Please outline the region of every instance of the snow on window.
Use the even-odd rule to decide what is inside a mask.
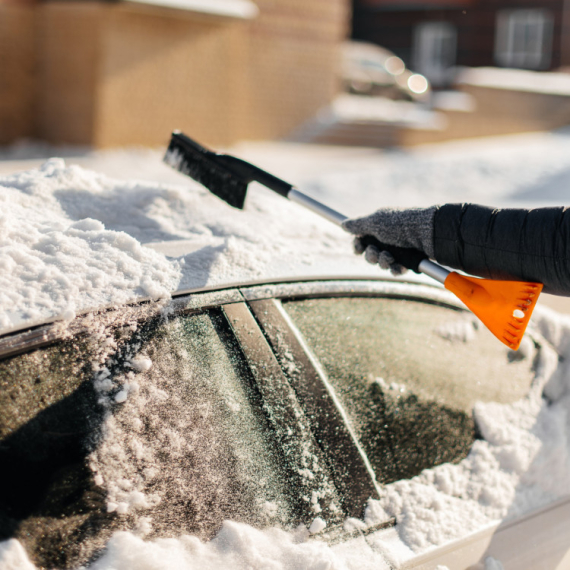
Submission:
[[[226,519],[257,526],[293,526],[299,523],[301,493],[287,477],[283,455],[262,408],[262,402],[228,325],[219,311],[183,316],[166,321],[160,313],[143,323],[127,322],[120,326],[95,323],[87,336],[0,361],[0,462],[4,467],[0,476],[0,510],[2,514],[0,540],[15,536],[38,565],[57,568],[82,565],[102,548],[114,530],[127,530],[146,538],[179,536],[188,532],[203,540],[213,537]]]
[[[294,504],[276,445],[261,409],[261,402],[222,316],[214,312],[179,317],[169,322],[152,322],[139,329],[133,338],[134,347],[140,346],[138,355],[124,355],[125,368],[138,384],[137,391],[109,416],[103,430],[104,438],[93,454],[92,463],[105,482],[108,503],[113,511],[124,504],[124,515],[137,521],[142,516],[150,516],[149,536],[167,536],[188,531],[204,539],[213,536],[225,518],[259,525],[285,523],[291,520]],[[153,365],[138,366],[132,371],[132,364],[141,362]]]

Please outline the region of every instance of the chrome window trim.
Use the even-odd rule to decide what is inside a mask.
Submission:
[[[0,339],[0,360],[22,354],[33,350],[51,345],[58,341],[87,332],[87,327],[78,324],[73,326],[64,326],[61,322],[39,327],[25,332],[15,333]]]
[[[401,298],[431,302],[457,309],[465,309],[464,305],[451,293],[442,287],[406,282],[363,280],[322,280],[306,282],[273,284],[239,288],[245,300],[252,301],[274,298],[309,298],[327,296],[377,296]]]
[[[367,500],[371,497],[377,499],[381,496],[381,489],[376,481],[374,472],[366,454],[360,445],[351,427],[345,412],[328,381],[325,372],[304,341],[300,333],[282,307],[280,301],[273,299],[250,301],[250,307],[269,342],[275,355],[283,360],[284,354],[289,354],[295,364],[295,371],[287,370],[286,365],[281,364],[282,371],[295,392],[297,398],[307,417],[311,430],[323,451],[336,485],[340,492],[345,512],[350,516],[362,518]]]
[[[139,321],[159,312],[164,309],[165,303],[163,299],[156,301],[144,301],[131,304],[118,308],[104,309],[89,312],[78,316],[72,322],[58,321],[15,332],[8,333],[0,338],[0,360],[21,354],[47,346],[59,341],[71,338],[79,334],[89,333],[91,319],[96,318],[107,320],[115,320],[119,326],[121,320],[135,320]],[[199,293],[193,293],[171,299],[168,308],[175,314],[198,311],[223,305],[228,303],[243,302],[243,297],[237,288]]]
[[[172,305],[175,311],[190,311],[203,310],[228,304],[244,302],[244,297],[239,289],[233,288],[231,289],[224,289],[216,291],[211,291],[199,293],[194,293],[180,297],[177,297],[172,300]]]
[[[322,509],[315,510],[312,498],[317,497],[331,503],[335,502],[339,491],[329,470],[323,451],[319,445],[308,420],[293,389],[285,376],[272,348],[247,304],[244,302],[227,304],[222,307],[222,311],[239,345],[263,400],[263,409],[270,423],[288,464],[289,476],[303,493],[303,498],[309,502],[305,505],[304,522],[309,523]],[[341,515],[340,504],[333,508],[323,507],[323,513],[328,518],[338,521]]]
[[[272,298],[347,295],[379,295],[430,301],[457,308],[462,308],[461,304],[453,295],[442,288],[410,282],[379,279],[378,280],[367,278],[348,279],[303,279],[267,284],[236,284],[218,289],[212,288],[175,295],[170,301],[172,309],[175,313],[189,311],[202,310],[231,303]],[[73,322],[55,321],[41,324],[0,335],[0,359],[16,355],[49,345],[61,340],[89,330],[89,321],[94,315],[115,314],[119,311],[137,311],[141,306],[162,307],[165,301],[143,299],[118,309],[111,307],[100,308],[77,316]]]

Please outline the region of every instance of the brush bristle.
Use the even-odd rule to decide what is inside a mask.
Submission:
[[[207,188],[214,194],[233,207],[243,209],[247,190],[247,182],[241,180],[216,160],[216,155],[207,151],[203,152],[184,144],[173,136],[164,158],[164,162],[184,174],[189,176]]]

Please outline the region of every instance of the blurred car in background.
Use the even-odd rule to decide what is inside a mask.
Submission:
[[[384,96],[392,99],[425,102],[429,101],[431,90],[429,82],[426,77],[407,69],[403,60],[390,51],[386,49],[371,43],[356,41],[346,41],[342,47],[342,61],[341,72],[343,87],[349,93],[372,96]]]

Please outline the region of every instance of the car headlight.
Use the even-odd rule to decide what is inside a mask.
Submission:
[[[425,93],[428,89],[429,85],[427,79],[423,75],[419,74],[412,74],[408,79],[407,83],[408,87],[412,92],[416,94],[420,94]]]

